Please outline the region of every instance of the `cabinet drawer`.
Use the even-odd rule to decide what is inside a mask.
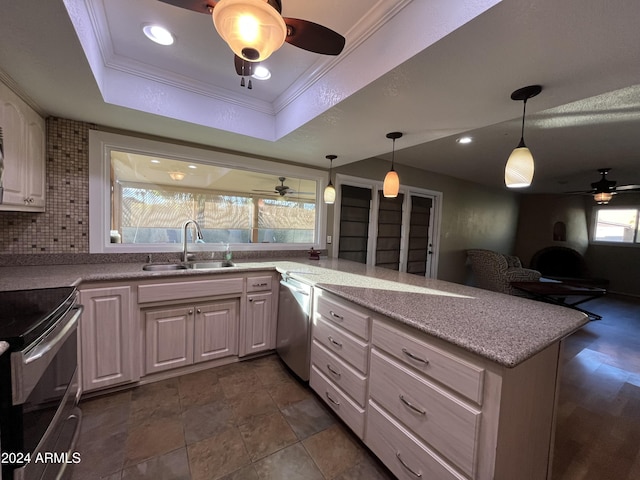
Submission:
[[[360,337],[366,340],[369,339],[370,324],[368,316],[361,312],[357,311],[329,298],[325,295],[319,297],[318,302],[317,310],[320,315],[343,328]]]
[[[271,290],[272,286],[272,275],[266,275],[264,276],[252,276],[247,278],[247,292],[263,291],[267,290]]]
[[[364,407],[366,400],[366,377],[361,374],[330,352],[315,339],[312,344],[311,359],[312,363],[319,370],[337,386],[354,399],[360,406]]]
[[[370,397],[403,423],[428,444],[432,446],[469,476],[473,478],[475,462],[477,437],[479,428],[480,411],[467,406],[455,397],[434,385],[401,364],[373,349],[371,353]]]
[[[140,285],[138,288],[138,303],[144,303],[162,301],[179,300],[220,295],[236,294],[241,294],[243,290],[243,278],[226,278],[224,279],[217,279],[194,281],[183,281]]]
[[[367,372],[368,362],[368,345],[345,331],[334,326],[330,322],[326,321],[321,317],[316,317],[313,327],[313,337],[329,350],[362,372]]]
[[[459,358],[434,346],[428,344],[426,340],[411,338],[404,333],[391,326],[376,320],[373,324],[372,343],[400,360],[404,363],[433,378],[479,404],[482,404],[484,369]]]
[[[400,480],[416,480],[416,478],[445,480],[466,480],[443,460],[388,415],[374,403],[370,401],[367,418],[367,432],[364,440],[366,444],[376,455],[393,473]]]
[[[322,374],[315,366],[312,366],[310,374],[310,385],[313,390],[317,392],[326,403],[351,429],[361,440],[363,438],[364,430],[364,409],[359,406],[337,388],[334,387],[329,379]]]

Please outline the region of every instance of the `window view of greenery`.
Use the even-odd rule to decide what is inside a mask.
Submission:
[[[111,215],[111,236],[122,243],[137,244],[181,243],[184,221],[197,220],[206,243],[314,243],[316,219],[316,180],[283,177],[255,172],[129,153],[111,151],[112,188]],[[188,229],[188,241],[192,241],[192,229]]]
[[[631,243],[640,243],[638,218],[640,210],[636,208],[627,208],[623,209],[601,209],[597,211],[594,240],[608,242]]]

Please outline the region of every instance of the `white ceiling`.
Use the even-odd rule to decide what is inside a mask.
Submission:
[[[396,162],[503,189],[504,162],[519,140],[522,103],[510,100],[510,92],[525,85],[542,84],[543,92],[528,102],[525,138],[536,159],[536,176],[529,192],[555,192],[585,188],[598,179],[597,168],[612,167],[611,178],[621,183],[640,183],[640,28],[640,1],[620,0],[614,6],[600,0],[377,0],[325,0],[318,2],[283,0],[283,15],[311,20],[340,32],[347,40],[344,52],[338,58],[316,55],[286,44],[267,61],[274,75],[267,82],[253,81],[253,90],[240,87],[231,52],[216,34],[210,17],[152,0],[52,0],[45,2],[1,2],[0,76],[43,113],[324,168],[328,167],[325,154],[338,154],[335,166],[377,156],[388,160],[392,142],[384,137],[391,130],[406,134],[396,142]],[[174,47],[160,47],[146,40],[139,27],[146,22],[162,22],[178,37]],[[476,141],[466,146],[455,144],[455,138],[467,131]]]

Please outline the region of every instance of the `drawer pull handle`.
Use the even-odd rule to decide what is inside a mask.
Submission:
[[[340,405],[340,402],[338,402],[332,398],[329,394],[329,392],[325,392],[325,394],[328,400],[335,405],[338,406]]]
[[[335,313],[334,311],[330,310],[330,312],[329,312],[332,317],[337,319],[341,321],[344,320],[344,317]]]
[[[396,456],[399,461],[406,470],[407,470],[413,475],[418,478],[422,478],[422,474],[415,471],[405,463],[406,462],[402,459],[399,451],[396,451]]]
[[[414,411],[422,415],[426,415],[426,411],[414,405],[410,402],[404,398],[403,394],[399,394],[399,397],[402,402],[408,407]]]
[[[423,363],[428,366],[429,362],[429,361],[413,354],[405,348],[402,348],[402,352],[407,356],[413,360]]]
[[[269,284],[265,282],[263,283],[259,283],[251,285],[254,287],[259,287],[266,286]]]
[[[343,344],[333,339],[332,336],[328,336],[328,340],[333,344],[338,347],[342,348]]]
[[[330,364],[327,364],[327,369],[334,375],[338,377],[341,377],[341,373],[337,371],[333,368],[332,368]]]

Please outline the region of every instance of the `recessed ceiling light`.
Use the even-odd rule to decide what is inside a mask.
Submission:
[[[195,165],[188,165],[188,168],[193,169],[197,169],[197,166]]]
[[[147,38],[158,44],[167,46],[174,44],[174,37],[170,31],[163,27],[158,25],[149,24],[145,24],[143,27],[143,32]]]
[[[261,65],[260,65],[255,68],[253,75],[252,76],[252,77],[259,80],[266,80],[270,78],[271,74],[269,70],[265,67]]]
[[[467,136],[463,136],[456,139],[456,142],[460,144],[468,144],[472,142],[473,141],[472,137]]]
[[[154,159],[153,160],[152,158],[151,163],[158,164],[160,163],[160,160]]]

